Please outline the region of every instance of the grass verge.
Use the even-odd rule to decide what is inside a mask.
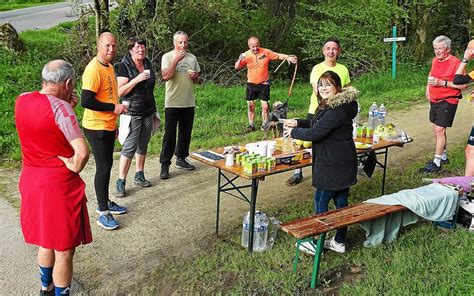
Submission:
[[[27,50],[23,53],[13,53],[0,48],[0,166],[18,166],[21,155],[14,125],[14,102],[16,97],[23,92],[41,89],[41,69],[46,62],[53,59],[62,58],[63,49],[71,23],[66,23],[48,30],[21,32],[20,37],[26,43]],[[243,85],[225,88],[214,85],[197,85],[195,89],[197,106],[191,145],[192,150],[215,147],[235,143],[243,143],[262,139],[266,136],[260,131],[249,134],[244,133],[247,122],[247,110],[245,98],[245,89]],[[353,80],[353,85],[361,91],[360,102],[362,109],[362,118],[366,118],[368,109],[372,102],[385,103],[389,113],[409,106],[416,102],[424,101],[424,87],[428,68],[412,65],[400,65],[399,77],[392,81],[389,70],[383,70],[378,73],[370,73]],[[306,117],[311,90],[309,82],[300,82],[295,85],[292,96],[289,100],[290,110],[289,117]],[[284,101],[288,99],[288,82],[277,82],[272,87],[272,102],[277,100]],[[157,154],[161,151],[162,133],[157,133],[150,142],[149,154]],[[164,84],[160,83],[156,86],[155,94],[158,107],[162,115],[164,106]],[[260,106],[257,102],[256,119],[257,126],[261,125]],[[80,121],[83,110],[79,105],[76,110]],[[82,73],[77,73],[79,85]],[[121,150],[118,142],[115,150]]]
[[[6,0],[4,3],[3,0],[0,4],[0,12],[12,10],[25,8],[45,5],[52,4],[60,2],[65,2],[62,0],[49,0],[45,1],[41,0]]]
[[[325,253],[321,265],[321,284],[316,291],[310,288],[313,257],[301,255],[297,273],[292,272],[295,239],[279,231],[274,249],[261,253],[248,254],[242,247],[219,240],[214,240],[214,244],[207,253],[190,262],[167,265],[166,270],[157,270],[151,285],[143,289],[142,293],[215,294],[267,294],[271,295],[292,294],[326,294],[339,293],[343,295],[412,295],[427,294],[444,295],[448,294],[467,295],[473,292],[474,283],[471,279],[471,272],[474,268],[474,261],[468,250],[474,243],[474,235],[463,228],[448,233],[437,230],[429,222],[423,221],[403,229],[394,243],[366,249],[362,245],[366,235],[359,226],[350,226],[348,234],[348,252],[341,254],[330,252]],[[402,189],[420,187],[422,176],[416,171],[423,163],[417,163],[407,168],[391,168],[387,178],[388,192],[396,192]],[[283,221],[310,215],[312,210],[312,193],[309,193],[307,202],[265,209],[267,213]],[[379,195],[381,173],[379,172],[370,180],[361,181],[351,189],[350,203],[354,204]],[[445,166],[442,175],[462,175],[464,158],[462,145],[453,149],[451,164]],[[234,241],[240,241],[240,220],[236,220],[234,228],[224,236]]]

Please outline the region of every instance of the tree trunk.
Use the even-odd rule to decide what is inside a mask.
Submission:
[[[427,37],[428,26],[429,8],[425,6],[420,6],[422,7],[417,8],[418,12],[417,14],[416,24],[415,31],[416,29],[415,39],[416,37],[415,44],[415,59],[418,61],[423,61],[425,56],[426,39]]]
[[[474,23],[472,20],[472,16],[474,16],[474,0],[470,0],[469,3],[469,15],[470,17],[468,19],[468,27],[469,37],[470,39],[474,39]]]
[[[100,34],[104,31],[109,29],[109,0],[94,0],[94,9],[96,21],[95,24],[96,33],[96,37],[98,38]]]

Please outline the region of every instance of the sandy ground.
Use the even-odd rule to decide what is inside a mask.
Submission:
[[[87,189],[88,203],[94,242],[89,245],[79,247],[76,252],[74,278],[76,289],[91,295],[108,294],[118,295],[135,294],[135,289],[152,284],[149,279],[155,269],[164,269],[169,262],[178,262],[191,259],[198,255],[209,251],[209,247],[216,239],[214,235],[217,170],[194,161],[197,171],[191,172],[178,170],[171,166],[171,179],[163,181],[159,179],[159,158],[153,157],[146,162],[146,175],[153,184],[151,188],[140,188],[133,185],[133,169],[128,179],[127,190],[128,196],[120,200],[112,199],[130,208],[129,213],[116,217],[122,227],[117,231],[106,231],[97,226],[95,209],[97,205],[93,189],[94,164],[92,159],[81,175],[88,185]],[[19,291],[18,294],[35,293],[39,284],[36,275],[34,247],[24,245],[19,228],[16,210],[0,199],[1,218],[0,286],[4,287],[3,291]],[[428,104],[421,104],[403,112],[389,113],[389,120],[407,132],[415,141],[402,148],[390,148],[388,175],[392,166],[403,166],[414,161],[426,160],[434,150],[433,132],[427,118],[428,114]],[[281,206],[301,200],[311,198],[313,191],[308,177],[299,185],[291,188],[284,185],[285,180],[290,176],[289,172],[270,177],[260,183],[257,208],[264,209],[270,205]],[[448,132],[448,144],[465,143],[471,127],[473,106],[462,100],[454,125]],[[221,235],[225,237],[226,230],[238,223],[248,209],[247,203],[231,198],[223,198],[221,208]],[[6,188],[5,194],[19,198],[16,187],[19,171],[2,170],[2,186]],[[118,170],[116,160],[112,171],[111,194],[113,193]],[[310,176],[310,169],[305,168],[305,175]],[[21,286],[21,290],[11,290]]]

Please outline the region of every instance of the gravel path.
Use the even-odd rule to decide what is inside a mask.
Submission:
[[[195,162],[197,169],[192,173],[171,168],[171,178],[165,181],[159,180],[159,159],[155,157],[148,160],[146,166],[146,175],[155,186],[148,188],[138,188],[133,185],[133,171],[127,185],[127,192],[129,196],[118,201],[130,208],[130,213],[116,218],[123,227],[116,231],[104,231],[95,224],[95,211],[96,203],[92,188],[94,169],[93,159],[90,161],[82,175],[88,185],[87,190],[89,211],[94,241],[91,245],[82,246],[77,249],[75,260],[75,281],[76,289],[92,295],[133,293],[143,282],[150,284],[147,280],[156,268],[166,268],[167,263],[190,259],[209,250],[209,246],[215,241],[214,234],[216,182],[217,171]],[[36,273],[35,248],[24,244],[19,227],[17,210],[8,204],[4,199],[0,199],[0,225],[0,285],[3,291],[16,291],[20,294],[36,293],[39,283]],[[389,112],[389,120],[394,122],[414,139],[413,143],[406,145],[404,149],[394,148],[390,150],[389,160],[390,166],[400,166],[424,160],[434,152],[434,141],[430,123],[428,121],[428,104],[419,104],[406,111],[393,113]],[[290,188],[283,185],[291,172],[269,177],[259,187],[258,208],[263,209],[270,205],[284,205],[309,198],[314,193],[308,177],[300,185]],[[454,143],[465,143],[471,127],[473,106],[462,100],[454,125],[448,132],[448,146]],[[222,201],[221,234],[225,234],[235,221],[239,221],[247,209],[246,204],[236,199],[224,198]],[[16,187],[19,171],[3,170],[0,186],[5,189],[1,193],[19,198]],[[111,185],[116,180],[119,162],[115,160]],[[305,169],[306,176],[310,176],[309,169]]]

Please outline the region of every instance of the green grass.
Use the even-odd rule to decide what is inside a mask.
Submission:
[[[25,43],[27,50],[23,53],[12,53],[0,48],[0,166],[18,166],[21,156],[14,126],[13,109],[15,98],[23,92],[36,90],[41,87],[40,73],[43,66],[48,60],[62,58],[63,47],[67,42],[67,31],[71,28],[71,23],[66,23],[48,30],[23,32],[19,35]],[[244,130],[247,124],[245,93],[244,85],[225,88],[210,84],[198,85],[195,90],[197,104],[195,121],[191,145],[191,150],[227,145],[231,143],[242,143],[262,139],[264,136],[263,132],[245,134]],[[399,71],[397,80],[392,80],[389,69],[376,73],[370,73],[353,80],[353,85],[361,91],[360,101],[362,108],[362,118],[366,119],[368,108],[372,102],[385,103],[389,113],[398,110],[406,108],[416,102],[422,102],[424,98],[424,86],[428,70],[425,66],[399,65]],[[295,85],[289,102],[290,108],[289,117],[306,117],[311,91],[310,82],[300,82]],[[287,101],[288,82],[277,82],[272,87],[272,102],[276,100]],[[155,93],[158,108],[163,116],[164,96],[164,84],[158,84]],[[160,153],[162,132],[152,138],[149,150],[150,155]],[[257,101],[256,124],[261,125],[260,106]],[[76,111],[80,120],[83,113],[83,109],[79,106]],[[116,150],[121,149],[117,142]]]
[[[341,254],[327,252],[323,257],[320,277],[322,285],[315,291],[310,288],[313,257],[301,255],[297,274],[292,272],[295,239],[289,235],[279,232],[275,246],[269,251],[249,255],[242,247],[220,240],[215,240],[207,253],[190,262],[182,264],[166,264],[166,269],[157,269],[156,274],[149,285],[141,292],[149,294],[172,291],[176,294],[234,294],[238,295],[259,294],[277,295],[288,294],[316,294],[328,291],[338,292],[342,295],[468,295],[472,293],[474,286],[471,273],[474,268],[474,261],[469,251],[474,242],[474,236],[462,227],[454,232],[445,233],[433,228],[429,222],[419,222],[414,225],[403,229],[394,243],[373,248],[364,248],[362,244],[365,238],[364,233],[359,226],[349,227],[348,238],[348,252]],[[416,171],[423,163],[417,163],[407,168],[391,168],[387,180],[388,192],[394,192],[407,188],[421,187],[421,175]],[[312,214],[312,189],[306,202],[264,209],[269,214],[283,221],[287,221]],[[381,176],[379,171],[371,180],[362,181],[351,189],[350,205],[379,195]],[[461,175],[464,161],[463,147],[457,146],[451,155],[452,163],[446,166],[443,175]],[[235,241],[240,241],[241,219],[234,221],[235,227],[225,234],[226,238]],[[361,271],[358,280],[350,281],[346,276],[351,274],[348,269]]]
[[[0,12],[12,10],[19,9],[36,6],[52,4],[60,2],[64,2],[64,0],[45,0],[47,1],[41,0],[5,0],[1,2],[0,3]]]

